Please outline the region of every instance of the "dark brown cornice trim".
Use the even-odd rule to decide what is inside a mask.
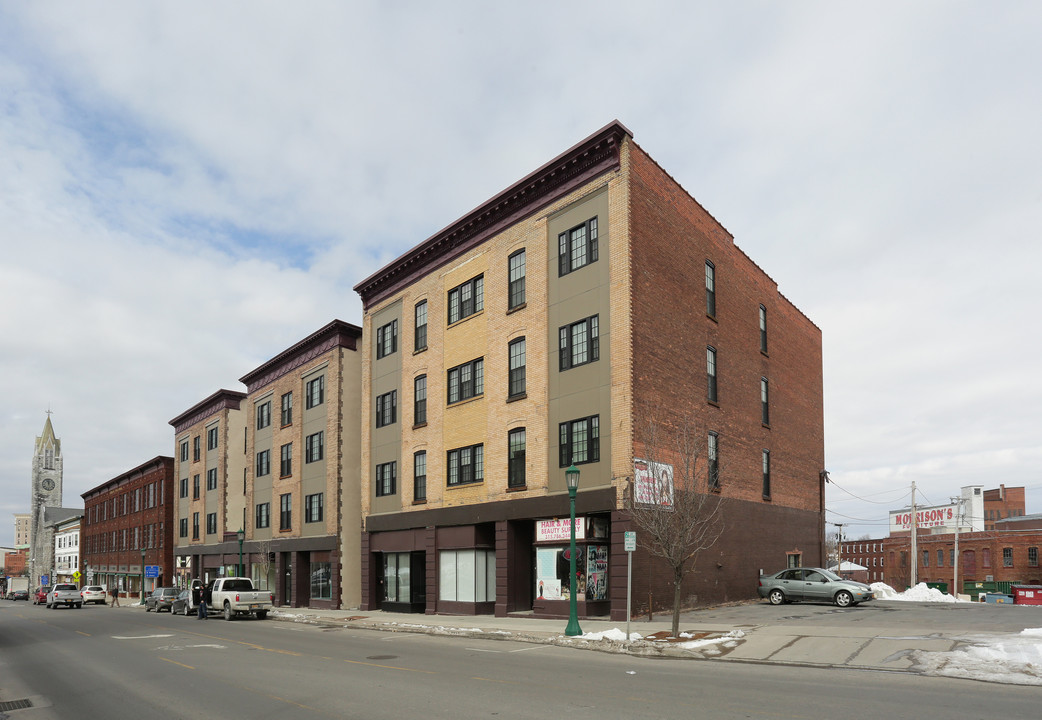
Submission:
[[[632,135],[617,119],[541,167],[356,285],[354,289],[359,295],[366,310],[423,276],[484,241],[496,233],[543,208],[599,175],[618,168],[620,164],[620,149],[623,139]]]
[[[197,404],[168,422],[175,428],[175,433],[180,433],[201,421],[225,409],[239,409],[241,401],[246,398],[246,394],[242,392],[222,389]]]
[[[286,374],[337,347],[341,347],[351,350],[357,350],[357,344],[362,334],[362,328],[336,319],[241,378],[240,382],[246,385],[248,395]]]
[[[157,472],[165,472],[172,477],[173,473],[174,458],[169,456],[156,456],[156,457],[120,475],[115,477],[80,495],[85,501],[91,499],[100,493],[104,493],[114,487],[151,474]]]

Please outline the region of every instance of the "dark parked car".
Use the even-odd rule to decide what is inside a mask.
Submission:
[[[790,568],[774,574],[761,576],[759,580],[758,593],[761,598],[767,598],[774,606],[793,601],[806,601],[831,602],[840,607],[855,606],[860,602],[873,600],[874,594],[870,587],[862,583],[846,579],[828,570],[820,568]]]
[[[178,596],[179,590],[175,587],[161,587],[156,589],[153,593],[146,597],[145,604],[145,608],[146,612],[154,609],[157,613],[164,609],[172,612],[172,605]]]
[[[192,603],[191,592],[190,588],[181,591],[171,605],[171,614],[182,614],[186,616],[192,616],[196,614],[196,610]]]
[[[14,590],[10,598],[15,601],[22,600],[29,601],[29,594],[27,590]]]

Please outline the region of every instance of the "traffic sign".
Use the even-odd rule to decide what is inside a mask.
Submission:
[[[158,578],[160,574],[160,567],[157,565],[145,565],[145,578]]]
[[[632,552],[636,550],[636,531],[626,531],[624,534],[624,548],[626,552]]]

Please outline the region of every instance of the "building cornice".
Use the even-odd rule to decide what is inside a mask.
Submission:
[[[334,320],[241,378],[240,382],[247,386],[247,393],[252,394],[270,383],[338,347],[356,351],[362,332],[360,327],[338,320]]]
[[[620,166],[620,148],[625,137],[633,136],[617,119],[404,254],[353,287],[361,298],[365,310],[398,292],[418,278],[447,263],[509,226],[547,206],[592,179]]]
[[[169,422],[175,429],[175,434],[184,431],[205,419],[216,414],[222,410],[229,409],[239,410],[241,402],[246,396],[244,392],[222,389],[211,395]]]

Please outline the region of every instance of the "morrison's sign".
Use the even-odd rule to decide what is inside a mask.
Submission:
[[[956,523],[957,511],[957,504],[951,504],[942,506],[920,508],[916,509],[914,526],[921,529],[928,528],[950,526],[954,527]],[[911,531],[913,527],[913,518],[911,510],[890,511],[890,532]]]

